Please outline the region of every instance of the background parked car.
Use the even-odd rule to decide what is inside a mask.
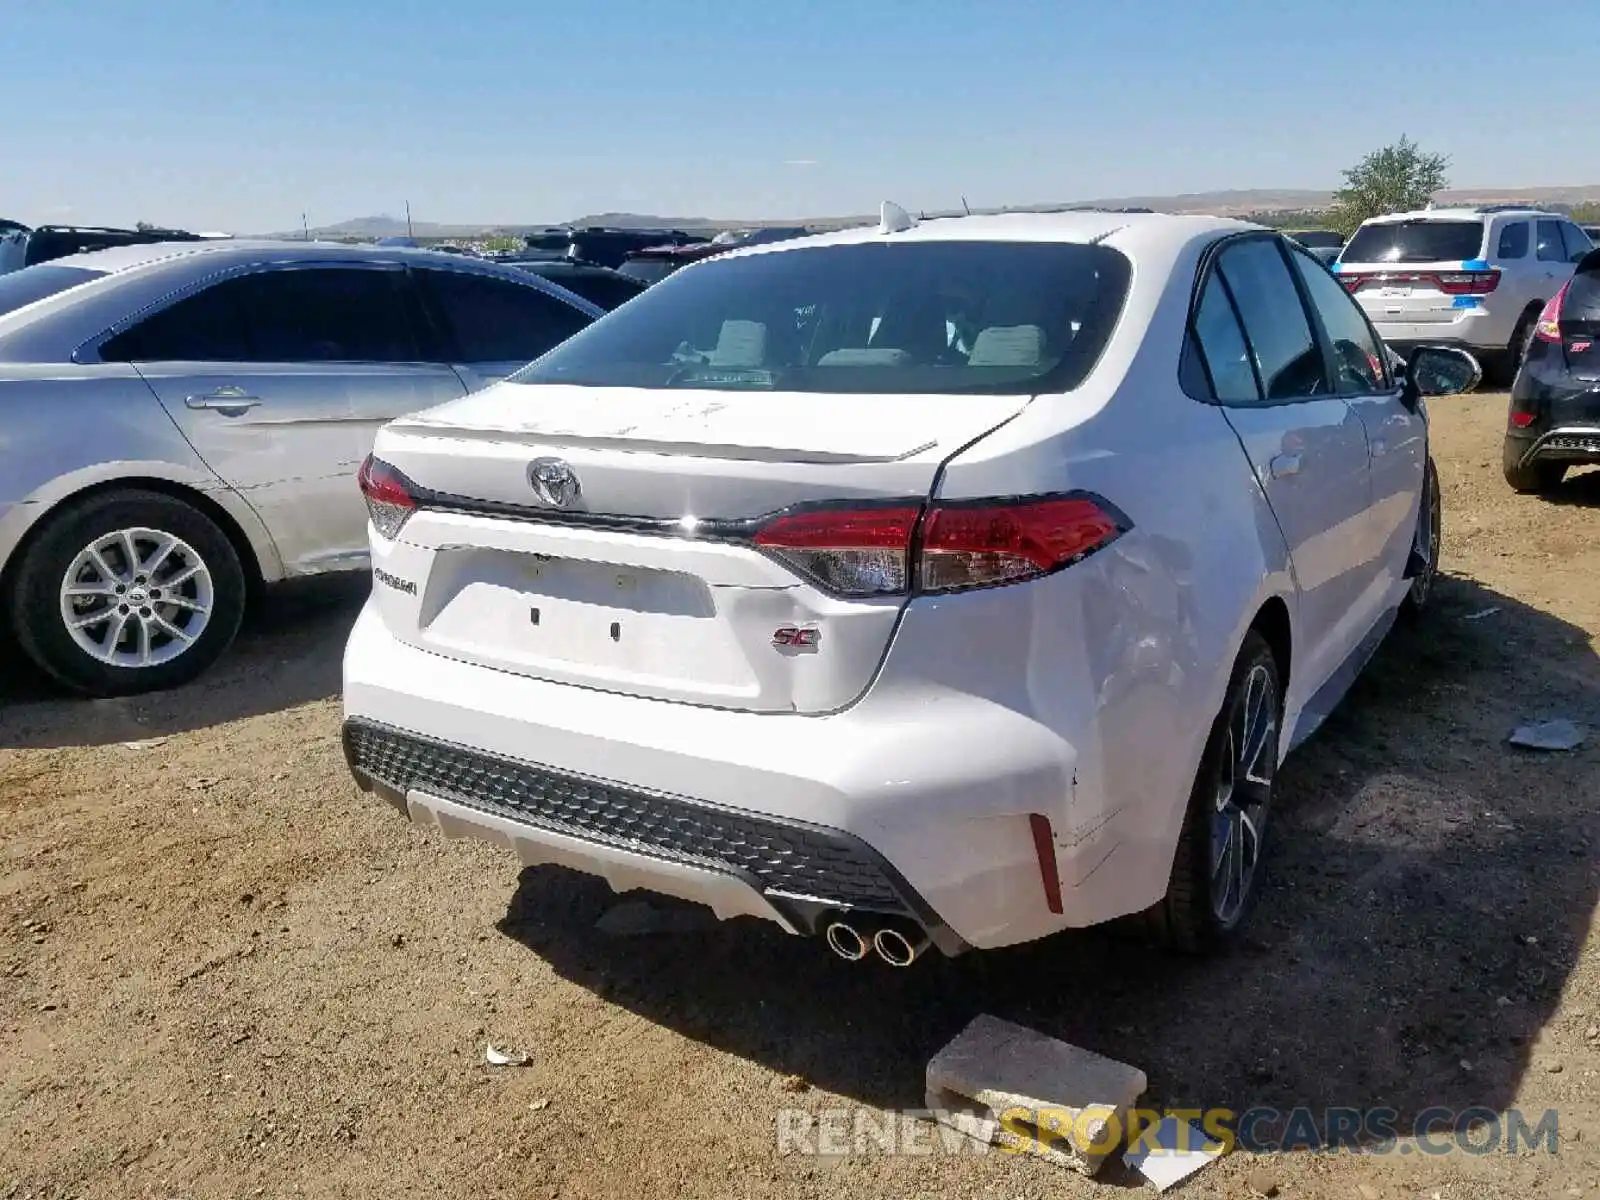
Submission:
[[[31,229],[14,230],[0,237],[0,274],[75,254],[118,246],[202,240],[200,235],[181,230],[163,229],[131,229],[47,225]]]
[[[1569,467],[1600,462],[1600,250],[1592,251],[1581,260],[1572,278],[1540,312],[1525,360],[1514,382],[1503,451],[1503,469],[1508,483],[1519,492],[1543,493],[1557,488]]]
[[[803,227],[762,227],[750,230],[724,231],[708,242],[698,244],[653,246],[630,253],[619,269],[622,273],[648,285],[659,282],[683,266],[722,254],[740,247],[765,244],[804,236],[810,231]]]
[[[252,585],[291,576],[362,567],[367,563],[366,516],[354,475],[379,425],[401,414],[464,395],[519,368],[600,316],[601,308],[523,271],[429,251],[299,243],[203,242],[131,246],[58,260],[0,278],[0,595],[20,645],[43,669],[78,690],[105,696],[169,686],[198,674],[230,643]]]
[[[1593,247],[1579,226],[1561,214],[1519,207],[1491,205],[1472,209],[1434,209],[1388,215],[1366,221],[1351,238],[1332,268],[1366,311],[1386,341],[1402,351],[1418,344],[1448,344],[1470,349],[1494,378],[1509,383],[1526,351],[1540,310],[1571,276],[1574,263]]]
[[[598,264],[578,262],[567,259],[535,259],[531,260],[509,260],[516,268],[539,276],[572,292],[609,311],[637,295],[647,286],[644,282]]]
[[[1326,264],[1333,262],[1338,256],[1345,240],[1341,234],[1331,230],[1302,230],[1290,232],[1286,235],[1307,249],[1320,261]]]
[[[706,243],[706,237],[681,230],[640,228],[614,228],[598,226],[578,226],[574,227],[558,227],[524,235],[526,249],[615,268],[620,267],[630,252],[659,245],[693,245]]]

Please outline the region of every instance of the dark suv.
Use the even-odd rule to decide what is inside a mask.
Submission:
[[[1538,316],[1523,364],[1514,381],[1503,454],[1504,475],[1517,492],[1544,493],[1557,487],[1570,466],[1600,463],[1600,252],[1597,248],[1578,262],[1572,278],[1545,306]]]
[[[707,239],[681,230],[661,229],[626,229],[596,226],[559,227],[525,235],[524,240],[529,251],[542,252],[616,269],[621,266],[630,253],[652,247],[667,245],[677,246],[703,244]]]
[[[187,231],[171,229],[133,229],[46,225],[27,230],[23,226],[10,235],[25,240],[20,258],[0,269],[19,269],[75,254],[127,245],[203,240],[198,235]]]

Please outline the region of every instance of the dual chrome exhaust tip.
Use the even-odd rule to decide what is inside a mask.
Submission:
[[[858,962],[875,952],[884,963],[897,968],[909,967],[930,945],[928,936],[922,930],[889,925],[877,930],[870,938],[847,922],[835,920],[826,927],[825,940],[830,950],[846,961]]]

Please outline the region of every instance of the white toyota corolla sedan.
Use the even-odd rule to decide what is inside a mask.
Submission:
[[[552,862],[820,937],[842,957],[908,964],[930,944],[947,954],[1007,945],[1149,909],[1174,945],[1210,949],[1235,935],[1256,899],[1278,763],[1328,715],[1401,610],[1423,607],[1439,561],[1439,496],[1422,397],[1467,389],[1479,372],[1463,351],[1423,348],[1403,370],[1323,264],[1272,231],[1224,219],[1086,212],[913,221],[888,204],[881,225],[738,251],[682,270],[499,385],[383,427],[359,480],[369,506],[375,587],[345,652],[345,750],[355,778],[421,823],[506,844],[528,864]]]

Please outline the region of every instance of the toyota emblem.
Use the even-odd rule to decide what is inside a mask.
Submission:
[[[568,463],[561,459],[548,457],[537,459],[530,463],[528,470],[529,482],[537,498],[545,505],[553,508],[564,509],[573,507],[581,497],[581,486],[577,476]]]

